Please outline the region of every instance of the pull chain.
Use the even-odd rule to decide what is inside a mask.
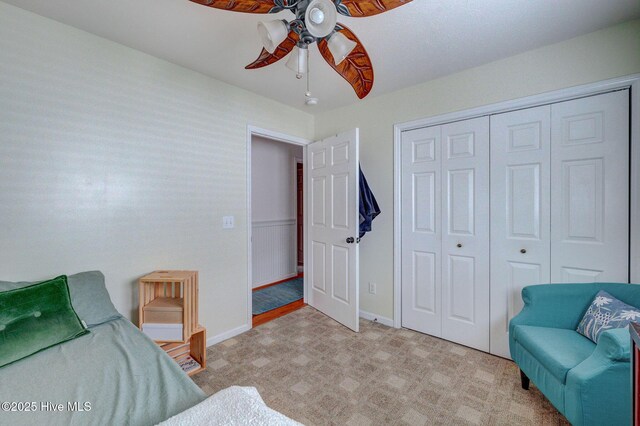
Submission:
[[[309,53],[309,49],[306,49],[307,61],[307,73],[306,90],[305,97],[307,98],[311,97],[310,86],[310,70]]]

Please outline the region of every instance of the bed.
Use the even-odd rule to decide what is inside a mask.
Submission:
[[[34,402],[38,404],[35,412],[2,412],[0,416],[10,424],[111,425],[154,425],[197,404],[205,399],[205,395],[180,368],[176,363],[126,319],[118,318],[91,328],[90,333],[73,340],[51,348],[4,367],[0,371],[0,401]],[[84,408],[84,403],[90,403],[89,411],[70,412],[67,406],[68,402],[77,403]],[[41,403],[64,404],[64,410],[55,412],[41,408]]]
[[[207,399],[203,392],[164,351],[113,308],[104,284],[102,273],[96,271],[68,277],[72,304],[81,320],[88,323],[89,333],[41,351],[0,368],[0,424],[25,425],[44,424],[55,425],[154,425],[171,418],[171,424],[266,424],[275,418],[279,424],[297,424],[284,416],[266,407],[255,390],[235,387]],[[24,286],[30,283],[0,282],[0,292]]]

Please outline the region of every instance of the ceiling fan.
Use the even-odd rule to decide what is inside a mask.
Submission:
[[[373,68],[366,50],[354,33],[344,25],[337,22],[338,14],[350,17],[365,17],[379,14],[408,3],[413,0],[190,0],[194,2],[209,7],[237,12],[262,14],[277,13],[284,10],[289,10],[296,16],[292,21],[276,20],[258,23],[258,32],[264,47],[256,60],[244,68],[249,69],[256,69],[275,63],[294,51],[285,66],[296,72],[297,79],[308,73],[308,46],[317,42],[320,53],[327,63],[352,86],[357,96],[362,100],[372,89],[374,77]],[[315,105],[318,100],[312,97],[307,86],[307,104]]]

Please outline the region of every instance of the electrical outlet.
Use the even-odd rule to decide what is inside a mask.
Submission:
[[[377,291],[377,288],[376,283],[370,282],[369,283],[369,293],[373,295],[375,295]]]
[[[223,223],[222,225],[223,229],[229,229],[234,228],[234,216],[224,216],[223,219]]]

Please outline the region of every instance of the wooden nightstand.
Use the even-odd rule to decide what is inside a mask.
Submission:
[[[139,328],[147,334],[174,359],[179,363],[185,372],[192,375],[206,368],[206,329],[198,323],[198,271],[178,271],[162,270],[146,275],[139,279]]]

